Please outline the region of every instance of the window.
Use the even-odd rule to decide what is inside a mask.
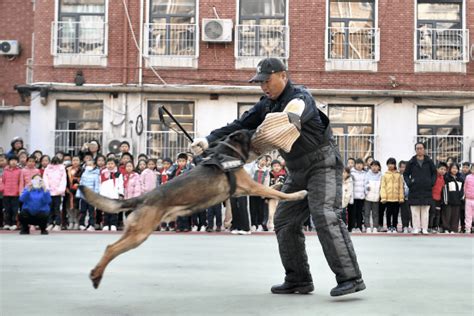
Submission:
[[[194,135],[194,102],[182,101],[151,101],[148,105],[148,121],[147,144],[147,154],[154,157],[158,157],[175,159],[179,152],[187,151],[189,143],[189,141],[184,134],[174,122],[164,112],[164,118],[165,124],[160,121],[158,110],[160,106],[165,106],[168,111],[173,115],[181,125],[190,135]]]
[[[106,22],[105,18],[106,14],[106,9],[105,0],[59,0],[59,13],[57,21],[53,24],[55,36],[52,38],[55,42],[53,46],[53,54],[74,54],[97,55],[106,55]]]
[[[196,12],[196,0],[150,0],[149,19],[150,23],[147,24],[148,43],[147,52],[148,55],[170,56],[197,56],[197,35]]]
[[[267,57],[288,58],[289,33],[287,25],[286,14],[286,0],[262,0],[258,1],[250,0],[240,0],[239,7],[239,23],[236,27],[238,41],[236,47],[236,57]]]
[[[373,156],[374,150],[375,138],[373,134],[374,111],[374,107],[370,105],[363,106],[345,105],[329,105],[328,110],[328,116],[331,122],[332,128],[342,156],[345,162],[349,158],[360,158],[364,159],[369,156]]]
[[[467,30],[463,29],[462,24],[462,0],[418,0],[417,7],[417,28],[416,33],[417,47],[416,56],[417,60],[460,60],[467,61]]]
[[[377,53],[378,47],[378,29],[375,24],[375,0],[358,1],[350,0],[330,0],[329,9],[327,59],[371,60],[378,59]]]
[[[103,105],[102,101],[58,101],[57,106],[57,121],[56,125],[58,130],[102,130]]]
[[[58,101],[57,106],[56,118],[55,145],[55,151],[61,151],[77,154],[83,144],[93,139],[97,140],[103,145],[102,141],[103,127],[103,101]]]
[[[462,107],[426,107],[420,106],[418,109],[418,124],[417,128],[418,134],[417,141],[424,142],[426,149],[426,154],[430,155],[434,161],[444,161],[449,157],[454,157],[458,162],[462,159],[463,148]]]

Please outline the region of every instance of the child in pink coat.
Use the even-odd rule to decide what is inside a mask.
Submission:
[[[22,193],[24,188],[29,186],[34,175],[40,174],[40,170],[36,168],[36,157],[34,156],[29,156],[26,162],[26,166],[21,170],[20,189],[20,193],[21,191]]]
[[[464,185],[465,205],[465,233],[470,235],[471,231],[474,212],[474,163],[471,167],[471,172],[465,179]]]
[[[21,175],[21,170],[18,166],[18,158],[15,156],[11,156],[8,160],[8,166],[4,168],[2,177],[3,191],[3,201],[5,212],[5,225],[3,229],[17,230],[17,225],[16,225],[19,206],[20,187]]]
[[[157,185],[157,177],[158,175],[156,171],[156,165],[155,160],[151,159],[147,159],[147,168],[143,170],[140,176],[142,184],[142,193],[149,192],[155,189]]]
[[[123,175],[124,183],[124,199],[128,199],[136,197],[141,195],[142,193],[142,184],[141,179],[139,174],[134,171],[134,166],[132,162],[130,161],[125,164],[125,174]]]
[[[43,178],[46,189],[50,192],[52,200],[51,205],[51,209],[48,230],[61,231],[61,220],[60,207],[62,198],[65,194],[67,182],[67,177],[65,167],[61,161],[59,157],[53,157],[50,164],[46,168],[44,172]]]
[[[133,162],[129,161],[125,163],[125,174],[123,175],[124,191],[124,199],[129,199],[140,196],[142,193],[142,183],[140,175],[136,172],[134,167]],[[125,224],[125,219],[132,211],[124,212],[124,216],[123,220]]]

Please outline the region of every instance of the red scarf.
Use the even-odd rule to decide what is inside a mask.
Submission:
[[[271,175],[272,174],[274,178],[277,178],[281,176],[286,176],[286,172],[285,169],[281,169],[279,172],[271,171]]]
[[[167,169],[163,168],[160,170],[161,176],[161,184],[163,184],[167,182],[168,181],[168,177],[167,172],[166,174]]]

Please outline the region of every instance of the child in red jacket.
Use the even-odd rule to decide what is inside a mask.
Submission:
[[[17,225],[16,225],[19,206],[20,187],[21,175],[21,170],[18,166],[18,158],[15,156],[13,156],[8,159],[8,167],[5,168],[2,176],[3,190],[3,200],[5,211],[5,225],[3,229],[17,230]]]
[[[432,197],[434,202],[431,206],[429,214],[429,228],[433,234],[439,232],[439,227],[441,215],[442,203],[442,191],[445,184],[444,178],[446,174],[448,166],[445,162],[440,162],[437,167],[437,176],[436,181],[432,189]]]

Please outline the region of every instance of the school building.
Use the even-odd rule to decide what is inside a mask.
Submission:
[[[40,0],[24,1],[4,0],[0,6],[0,67],[3,71],[0,77],[0,145],[7,151],[14,136],[23,136],[29,149],[40,149],[49,154],[59,150],[74,152],[85,142],[93,138],[100,140],[103,152],[113,151],[120,140],[129,140],[135,154],[144,152],[153,156],[172,157],[189,146],[186,138],[160,121],[157,108],[164,105],[193,136],[203,136],[238,117],[261,97],[260,87],[246,82],[255,72],[258,61],[267,56],[280,58],[286,63],[292,82],[308,87],[316,100],[318,107],[330,117],[343,158],[373,156],[384,164],[387,158],[408,159],[413,155],[415,142],[423,140],[432,158],[441,161],[452,155],[457,161],[474,161],[474,3],[469,0],[421,0],[401,1],[379,0],[132,0]]]

